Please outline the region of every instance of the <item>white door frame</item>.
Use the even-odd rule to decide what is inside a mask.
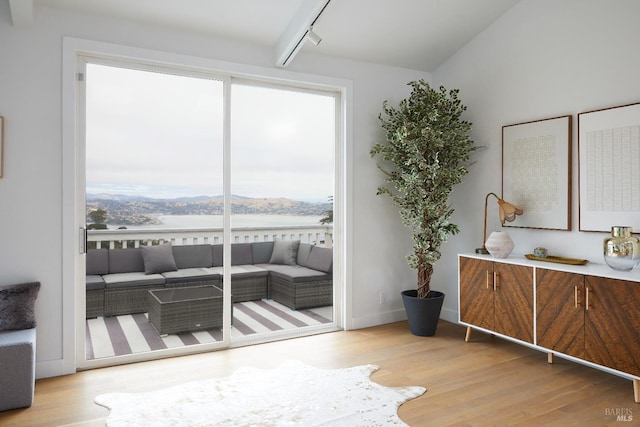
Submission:
[[[62,236],[63,260],[62,270],[63,288],[63,338],[62,371],[68,374],[80,369],[148,360],[148,354],[144,353],[108,359],[109,363],[102,364],[98,361],[85,361],[84,346],[77,345],[85,342],[85,304],[84,287],[76,284],[84,283],[85,273],[84,255],[80,254],[84,244],[84,237],[80,227],[85,224],[84,203],[84,141],[78,137],[84,134],[76,112],[85,107],[77,101],[84,95],[78,81],[78,59],[80,55],[94,55],[126,60],[136,57],[136,63],[151,63],[229,75],[234,77],[267,79],[309,88],[330,89],[340,92],[339,111],[336,121],[334,216],[334,298],[335,322],[339,328],[348,328],[351,324],[351,265],[344,260],[351,258],[352,238],[351,225],[353,221],[350,196],[352,185],[351,171],[352,155],[352,139],[351,126],[353,113],[351,108],[352,82],[347,80],[213,60],[204,58],[79,39],[64,36],[63,43],[63,103],[62,107],[63,131],[63,213]],[[225,224],[229,224],[230,210],[230,172],[225,166],[225,195],[229,200],[225,200]],[[229,135],[230,128],[225,119],[225,165],[230,165]],[[231,229],[225,231],[224,259],[230,259]],[[166,357],[178,354],[189,354],[189,350],[167,351]],[[230,271],[227,267],[222,280],[230,280]],[[224,317],[230,324],[231,318],[230,310],[226,310]],[[164,351],[154,352],[159,357],[165,356]],[[205,346],[198,346],[197,351],[207,350]],[[225,294],[230,291],[230,287],[226,287]]]

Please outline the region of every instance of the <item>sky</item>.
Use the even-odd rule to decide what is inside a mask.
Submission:
[[[214,196],[223,194],[222,114],[223,110],[222,85],[220,81],[89,64],[87,68],[86,87],[86,193],[101,193],[135,195],[158,198],[170,198],[206,195]],[[233,194],[249,197],[284,197],[296,200],[326,201],[333,193],[335,130],[335,100],[330,96],[299,91],[238,84],[233,84],[231,91],[231,179]]]

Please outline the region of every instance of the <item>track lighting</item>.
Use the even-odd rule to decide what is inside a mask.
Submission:
[[[313,44],[317,46],[322,40],[322,38],[316,34],[313,30],[313,27],[310,27],[306,35],[307,39],[311,41]]]
[[[322,40],[320,36],[313,31],[313,27],[329,4],[331,0],[303,0],[301,8],[297,15],[278,42],[276,49],[276,66],[286,67],[309,39],[316,47]]]

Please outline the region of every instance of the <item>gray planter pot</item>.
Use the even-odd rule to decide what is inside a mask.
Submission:
[[[417,336],[431,336],[435,335],[439,318],[445,295],[444,293],[437,291],[431,290],[429,298],[417,298],[417,290],[404,290],[401,294],[408,320],[411,333]]]

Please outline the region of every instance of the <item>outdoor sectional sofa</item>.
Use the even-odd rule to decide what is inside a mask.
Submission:
[[[168,288],[213,285],[223,289],[223,244],[204,244],[177,246],[166,243],[153,246],[142,246],[138,248],[88,250],[86,257],[86,318],[147,312],[147,291]],[[231,244],[231,290],[233,302],[249,301],[269,298],[293,309],[331,305],[333,301],[332,262],[332,249],[299,242],[294,240],[278,240],[269,242],[237,243]]]

